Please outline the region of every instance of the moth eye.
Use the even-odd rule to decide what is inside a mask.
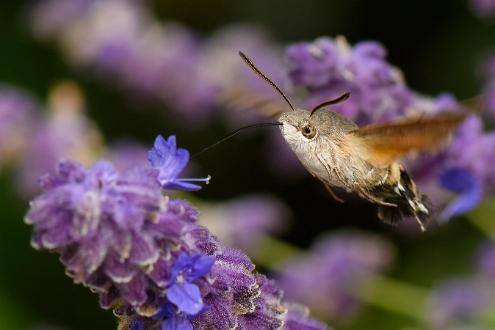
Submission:
[[[313,126],[309,125],[305,125],[301,130],[302,133],[306,138],[311,139],[316,135],[316,130]]]

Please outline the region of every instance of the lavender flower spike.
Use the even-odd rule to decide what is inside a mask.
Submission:
[[[201,189],[201,186],[190,183],[195,181],[209,183],[211,177],[196,179],[197,178],[177,179],[178,175],[183,171],[189,160],[189,152],[185,149],[176,147],[176,139],[174,135],[170,136],[166,141],[160,134],[155,140],[153,148],[148,153],[148,159],[152,167],[153,167],[159,170],[158,179],[163,189],[193,191]]]
[[[48,250],[59,254],[69,276],[99,295],[101,308],[111,308],[119,318],[119,330],[226,329],[279,329],[287,325],[286,329],[325,329],[324,325],[308,318],[308,314],[298,312],[282,300],[282,291],[264,276],[254,272],[255,266],[243,252],[225,247],[205,228],[197,223],[197,211],[186,201],[173,199],[163,193],[163,186],[167,187],[171,181],[179,189],[176,177],[187,164],[188,154],[186,150],[176,148],[174,136],[167,141],[159,137],[149,157],[160,168],[136,167],[122,173],[117,172],[109,162],[99,162],[87,169],[73,162],[61,162],[55,172],[46,175],[41,179],[42,193],[31,204],[25,221],[33,226],[32,246],[36,248]],[[170,181],[160,183],[159,176]]]

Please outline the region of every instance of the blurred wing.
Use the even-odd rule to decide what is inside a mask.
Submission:
[[[418,151],[432,151],[439,148],[443,144],[447,142],[452,132],[466,117],[470,113],[446,113],[435,117],[414,119],[394,123],[373,125],[366,126],[350,132],[350,138],[357,138],[358,145],[362,147],[368,161],[374,164],[382,166],[386,166],[407,153]]]
[[[259,117],[272,118],[276,117],[287,110],[287,105],[281,100],[276,99],[263,93],[252,90],[240,88],[228,88],[221,94],[221,104],[230,110],[245,113],[253,114]]]

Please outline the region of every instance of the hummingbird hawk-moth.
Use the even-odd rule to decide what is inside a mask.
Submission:
[[[333,192],[332,187],[339,187],[355,192],[369,201],[378,205],[378,218],[387,223],[394,223],[406,217],[413,217],[424,232],[430,212],[424,195],[418,192],[415,184],[405,169],[398,161],[403,156],[412,152],[429,151],[446,142],[454,129],[466,118],[467,114],[460,112],[445,113],[429,118],[409,119],[396,122],[359,127],[352,121],[336,112],[323,109],[327,106],[345,101],[351,94],[346,93],[335,99],[324,102],[310,110],[298,109],[294,107],[279,87],[259,70],[245,54],[238,52],[251,69],[272,86],[283,98],[290,108],[281,114],[274,125],[280,125],[281,132],[286,142],[306,169],[316,178],[322,182],[335,200],[344,201]]]

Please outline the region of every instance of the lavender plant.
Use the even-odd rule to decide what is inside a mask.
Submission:
[[[28,145],[30,131],[34,124],[36,117],[36,103],[33,98],[26,92],[11,86],[4,85],[0,87],[0,170],[4,167],[18,160],[26,149]]]
[[[189,202],[172,197],[170,189],[190,191],[200,189],[197,180],[179,178],[189,159],[188,152],[175,146],[175,137],[158,138],[149,156],[149,164],[145,164],[140,147],[111,152],[109,156],[116,164],[100,162],[88,168],[72,162],[61,162],[56,170],[41,180],[43,193],[33,201],[26,220],[33,225],[33,246],[59,253],[70,277],[97,293],[102,307],[115,310],[121,329],[259,328],[320,329],[322,324],[309,318],[305,307],[286,303],[275,283],[254,271],[254,265],[244,253],[229,246],[235,245],[249,251],[256,245],[277,216],[270,215],[262,222],[246,220],[247,209],[256,214],[256,219],[264,218],[272,205],[261,200],[232,202],[215,211],[215,206],[199,204],[202,217]],[[48,0],[35,7],[31,22],[38,37],[55,41],[74,66],[90,68],[93,73],[139,98],[162,102],[189,124],[203,122],[217,107],[252,108],[272,106],[268,101],[259,102],[258,96],[269,98],[272,90],[242,66],[236,55],[238,48],[248,52],[269,76],[290,93],[306,92],[305,108],[348,91],[353,95],[347,102],[334,106],[336,110],[362,125],[424,114],[429,115],[461,107],[452,95],[425,96],[409,88],[401,71],[387,61],[385,46],[370,40],[351,45],[342,37],[325,38],[289,45],[283,58],[280,45],[257,30],[244,27],[229,27],[204,40],[183,26],[158,22],[141,3],[127,0],[79,1]],[[315,246],[308,255],[291,258],[281,272],[281,285],[288,297],[307,304],[325,318],[342,319],[353,315],[362,305],[355,291],[389,266],[392,258],[388,243],[360,235],[337,235]],[[415,178],[437,207],[437,219],[445,220],[470,211],[493,194],[495,133],[486,131],[480,118],[472,117],[459,129],[450,146],[435,156],[407,160]],[[446,282],[433,292],[425,322],[436,330],[458,325],[478,327],[479,312],[489,304],[485,293],[491,293],[492,258],[487,251],[477,277]],[[277,165],[294,176],[294,157],[274,138],[267,149]],[[35,150],[57,150],[43,171],[48,170],[66,147],[58,148],[63,133],[47,139],[39,133]],[[486,103],[489,116],[493,115],[493,79],[487,76]],[[490,1],[471,1],[480,16],[491,16]],[[225,112],[228,125],[258,119]],[[24,166],[37,164],[31,160],[43,157],[32,151]],[[220,220],[220,232],[213,224]],[[224,223],[230,220],[229,233]],[[222,237],[219,241],[209,230]],[[25,173],[40,173],[29,169]],[[389,309],[396,302],[388,302]]]
[[[372,277],[386,270],[393,262],[393,249],[390,243],[379,237],[368,234],[352,232],[342,232],[328,235],[320,239],[310,250],[312,252],[288,259],[281,267],[280,276],[280,285],[286,292],[287,296],[295,300],[303,302],[327,319],[340,320],[350,319],[358,312],[361,306],[361,300],[355,295],[366,283]]]
[[[181,329],[204,328],[230,329],[236,327],[250,329],[323,329],[324,325],[308,318],[306,309],[282,301],[283,293],[272,281],[254,271],[254,265],[242,251],[225,247],[204,227],[198,224],[198,212],[188,201],[170,197],[165,190],[196,190],[202,188],[196,184],[198,180],[178,178],[180,173],[189,162],[188,150],[176,147],[174,135],[166,140],[159,135],[148,155],[150,165],[134,168],[122,173],[117,172],[109,162],[100,161],[88,169],[72,161],[60,162],[55,171],[44,176],[41,180],[42,193],[32,201],[25,221],[33,226],[32,246],[38,249],[45,249],[59,254],[69,276],[77,283],[83,284],[97,294],[102,308],[113,309],[120,320],[120,329]]]
[[[296,44],[288,48],[287,53],[290,80],[293,85],[303,87],[309,91],[310,97],[308,102],[310,106],[339,95],[345,91],[351,91],[352,97],[347,101],[335,106],[335,110],[362,124],[367,124],[421,114],[433,114],[455,109],[460,106],[454,98],[446,94],[433,98],[422,96],[407,87],[400,71],[385,61],[386,50],[376,42],[362,42],[351,47],[344,38],[340,37],[335,39],[321,38],[313,42]],[[464,123],[448,148],[436,158],[425,157],[410,161],[410,167],[417,168],[413,173],[417,181],[433,200],[433,204],[440,210],[439,219],[448,219],[473,209],[485,197],[492,194],[495,187],[491,177],[495,172],[482,164],[489,164],[494,153],[484,152],[495,148],[494,132],[483,132],[480,119],[473,116]],[[466,145],[473,146],[467,151],[462,147]],[[452,201],[452,195],[458,195]]]
[[[38,178],[45,173],[53,168],[60,159],[74,159],[86,164],[92,163],[103,150],[103,143],[101,134],[97,127],[87,116],[84,112],[84,101],[81,89],[74,82],[65,82],[58,85],[52,90],[49,96],[48,109],[38,120],[27,135],[30,139],[30,143],[26,148],[18,164],[19,172],[19,191],[25,197],[30,197],[39,191]]]

